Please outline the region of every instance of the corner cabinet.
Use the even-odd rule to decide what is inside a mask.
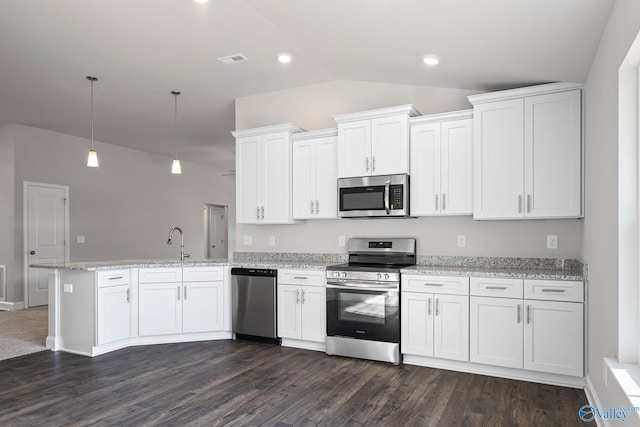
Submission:
[[[296,219],[332,219],[337,218],[337,129],[328,129],[326,130],[297,133],[293,135],[293,216]]]
[[[418,116],[419,112],[411,105],[400,106],[369,111],[337,115],[333,117],[338,125],[338,178],[365,176],[409,173],[409,118]]]
[[[278,336],[282,338],[282,345],[319,351],[325,351],[326,331],[326,279],[324,270],[298,270],[278,269],[278,303],[277,314]]]
[[[292,162],[291,157],[292,143],[291,138],[292,134],[304,130],[291,124],[278,125],[232,132],[236,140],[236,223],[254,224],[284,224],[293,222],[292,209]]]
[[[568,218],[578,218],[582,216],[582,85],[574,83],[555,83],[525,88],[468,96],[474,110],[474,219]]]
[[[445,215],[472,215],[473,208],[473,110],[466,110],[458,112],[418,117],[411,119],[410,144],[411,184],[410,188],[411,202],[411,215],[416,216]]]

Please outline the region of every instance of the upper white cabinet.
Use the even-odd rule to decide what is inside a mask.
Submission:
[[[337,130],[332,128],[327,130],[297,133],[293,137],[293,218],[298,219],[318,219],[337,218]]]
[[[582,135],[581,84],[569,83],[556,83],[526,88],[469,96],[469,101],[474,105],[474,219],[561,218],[574,218],[582,216],[581,155]]]
[[[247,223],[251,224],[268,223],[276,224],[293,222],[292,211],[292,187],[291,138],[292,134],[304,130],[291,124],[279,125],[232,132],[236,140],[236,199],[237,223]]]
[[[409,173],[409,118],[420,114],[411,104],[402,106],[334,116],[338,126],[338,178],[363,176]]]
[[[458,112],[418,117],[411,119],[410,145],[411,201],[411,214],[417,216],[440,215],[472,215],[473,208],[473,110],[467,110]]]

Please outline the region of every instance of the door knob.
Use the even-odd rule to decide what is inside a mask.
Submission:
[[[30,253],[30,255],[34,255],[37,253],[35,251],[31,250]]]

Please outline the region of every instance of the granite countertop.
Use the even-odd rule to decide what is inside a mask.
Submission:
[[[559,280],[572,280],[581,281],[585,280],[585,276],[582,270],[535,269],[527,268],[503,268],[491,267],[437,266],[418,265],[401,269],[401,274],[418,274],[442,276],[456,276],[489,277],[513,278],[526,279]]]

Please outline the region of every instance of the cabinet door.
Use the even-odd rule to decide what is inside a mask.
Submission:
[[[524,202],[523,197],[524,185],[524,102],[521,98],[516,100],[502,101],[478,105],[474,107],[474,152],[473,156],[474,164],[474,219],[496,219],[519,218],[523,216]]]
[[[301,337],[305,340],[325,343],[326,338],[326,291],[324,287],[317,287],[305,286],[301,288]]]
[[[433,352],[435,357],[463,361],[469,361],[469,297],[458,295],[434,295],[434,315],[433,319],[434,329],[433,335],[434,339]]]
[[[115,286],[98,288],[98,298],[97,323],[98,327],[97,340],[97,344],[101,345],[120,340],[129,338],[130,334],[130,313],[129,290],[129,284]]]
[[[337,137],[327,137],[318,139],[316,146],[316,165],[315,169],[316,173],[316,213],[314,217],[328,219],[337,218],[337,198],[338,158]]]
[[[433,294],[406,292],[401,292],[401,353],[431,357],[434,355],[433,340]]]
[[[473,213],[473,121],[469,119],[443,122],[441,126],[442,137],[441,142],[441,209],[443,215],[464,215]]]
[[[185,283],[183,286],[183,332],[187,333],[194,332],[202,332],[219,331],[223,330],[223,314],[224,310],[223,289],[223,282],[218,281],[214,282],[199,282]]]
[[[291,189],[290,134],[287,132],[282,132],[262,136],[262,172],[261,176],[262,180],[261,187],[262,194],[261,218],[261,222],[270,223],[283,223],[290,222],[291,212]],[[264,218],[262,213],[264,207]]]
[[[238,139],[236,145],[236,215],[237,223],[257,223],[260,219],[260,211],[262,191],[259,187],[262,164],[260,149],[261,144],[261,140],[259,136]]]
[[[313,218],[315,215],[316,185],[316,165],[317,163],[315,153],[316,149],[314,140],[301,140],[293,142],[293,173],[292,177],[293,183],[293,190],[292,194],[293,200],[293,217],[299,219]]]
[[[408,115],[371,119],[371,175],[378,175],[409,173],[409,136]]]
[[[182,283],[143,283],[139,285],[139,334],[142,336],[154,335],[175,334],[182,333]]]
[[[300,292],[300,287],[289,285],[278,285],[278,305],[277,309],[278,327],[278,336],[282,338],[302,339]]]
[[[581,113],[580,90],[535,96],[525,98],[525,183],[526,217],[581,217]]]
[[[371,175],[371,120],[362,120],[353,122],[343,123],[338,125],[338,173],[339,177],[353,177]]]
[[[522,311],[523,300],[502,298],[470,297],[470,362],[517,368],[523,368],[523,334]]]
[[[411,154],[411,181],[410,190],[411,214],[416,216],[439,214],[441,206],[440,193],[441,184],[440,180],[441,172],[440,167],[441,127],[440,123],[430,123],[412,127],[410,148]]]
[[[583,343],[583,303],[524,300],[526,305],[524,336],[524,368],[538,371],[583,377],[584,348]]]

